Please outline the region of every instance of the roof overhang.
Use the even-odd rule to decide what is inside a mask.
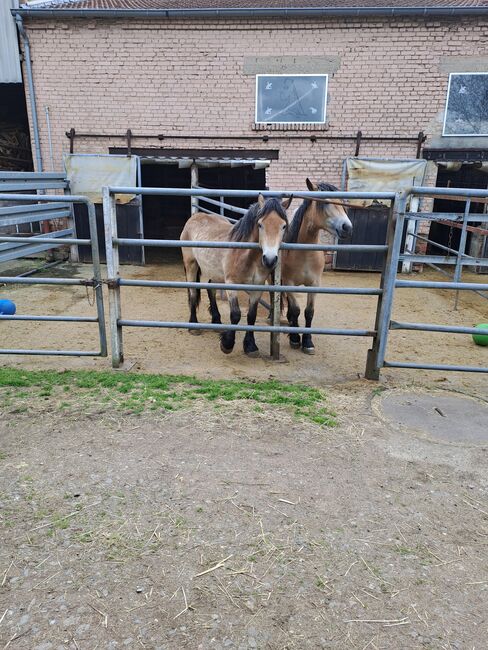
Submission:
[[[488,6],[439,6],[431,7],[363,7],[261,8],[248,9],[242,8],[167,9],[79,9],[35,7],[28,8],[12,9],[12,13],[21,17],[38,18],[145,18],[196,18],[271,17],[293,18],[298,17],[366,17],[370,16],[383,17],[429,17],[488,16]]]

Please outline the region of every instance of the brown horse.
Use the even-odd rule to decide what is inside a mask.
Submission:
[[[288,225],[286,210],[292,199],[282,202],[274,197],[266,200],[259,194],[258,202],[250,206],[247,212],[234,226],[221,217],[197,212],[187,222],[179,239],[191,241],[221,241],[254,242],[259,243],[260,249],[181,248],[187,281],[197,282],[201,280],[207,282],[245,284],[264,284],[277,264],[279,248],[287,231]],[[231,324],[238,324],[241,317],[238,299],[236,291],[228,290]],[[250,292],[247,320],[248,325],[255,325],[258,303],[262,292]],[[197,322],[197,310],[200,300],[200,291],[196,289],[189,289],[190,322]],[[227,354],[233,350],[235,343],[235,331],[224,331],[221,335],[220,349]],[[212,323],[222,323],[216,300],[216,291],[208,289],[208,293]],[[246,332],[243,345],[245,354],[256,357],[259,353],[256,345],[253,332]]]
[[[305,199],[295,212],[285,239],[286,242],[296,242],[302,244],[319,244],[320,232],[324,230],[340,238],[352,234],[352,225],[343,206],[321,200]],[[325,255],[323,251],[284,250],[282,254],[282,284],[297,286],[320,286],[321,278],[325,263]],[[303,353],[314,354],[315,350],[311,334],[304,334],[301,340],[299,334],[289,334],[290,346],[296,349],[302,347]],[[288,302],[287,317],[290,326],[298,328],[298,318],[300,314],[300,308],[294,293],[287,293],[286,297]],[[316,294],[310,292],[307,296],[307,305],[305,311],[305,327],[311,327],[314,311],[314,305]],[[322,182],[314,185],[307,177],[306,181],[309,191],[338,191],[338,187]]]

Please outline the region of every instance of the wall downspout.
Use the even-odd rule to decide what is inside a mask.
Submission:
[[[30,45],[29,39],[24,26],[21,16],[16,12],[15,17],[16,22],[23,44],[24,54],[26,66],[27,80],[28,84],[31,110],[33,134],[34,134],[34,142],[36,166],[36,171],[40,172],[43,171],[39,132],[38,118],[32,71]]]

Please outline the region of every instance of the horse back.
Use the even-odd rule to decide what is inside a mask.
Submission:
[[[196,241],[224,241],[228,240],[229,234],[233,226],[224,218],[219,216],[211,215],[204,213],[195,213],[186,223],[180,237],[181,240]]]

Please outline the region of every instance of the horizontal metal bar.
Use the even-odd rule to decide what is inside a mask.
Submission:
[[[488,367],[473,367],[473,366],[434,364],[427,364],[396,362],[385,361],[383,366],[389,368],[420,369],[428,370],[449,371],[469,372],[482,373],[488,373]]]
[[[70,208],[66,209],[60,208],[62,209],[55,209],[49,210],[39,213],[26,213],[23,215],[18,214],[10,217],[0,217],[0,227],[14,226],[29,223],[34,223],[48,220],[66,218],[71,216]]]
[[[311,287],[287,285],[273,285],[233,284],[206,282],[160,281],[146,280],[119,279],[120,286],[135,286],[148,287],[171,288],[188,288],[243,291],[249,292],[253,291],[287,293],[339,294],[366,295],[381,295],[382,289],[365,288]]]
[[[74,203],[82,203],[87,204],[91,203],[87,197],[82,195],[68,195],[44,194],[46,195],[38,194],[14,194],[2,193],[2,187],[0,183],[0,201],[15,201],[24,202],[28,201],[39,202]]]
[[[24,321],[55,322],[98,322],[98,317],[78,316],[48,316],[26,315],[8,315],[0,314],[0,320]]]
[[[0,262],[5,262],[26,257],[50,250],[58,246],[51,244],[40,244],[38,245],[34,245],[22,246],[6,250],[0,253]]]
[[[488,190],[484,189],[458,188],[448,187],[450,188],[437,188],[421,186],[413,186],[409,188],[408,193],[420,196],[441,197],[457,197],[455,196],[488,198]]]
[[[208,197],[203,196],[199,197],[201,201],[205,201],[213,205],[216,205],[243,215],[247,213],[247,209],[239,208],[230,204],[215,200]]]
[[[0,217],[7,216],[11,216],[17,214],[29,214],[39,212],[43,212],[55,209],[60,210],[70,208],[70,204],[64,201],[64,203],[52,205],[48,203],[15,205],[0,207]]]
[[[20,237],[18,236],[0,236],[0,242],[8,242],[25,244],[32,243],[47,243],[55,245],[55,246],[64,244],[73,245],[71,244],[88,245],[92,244],[90,239],[56,237],[55,232],[51,232],[51,237],[37,236]],[[67,231],[61,231],[64,232],[72,232],[72,230]]]
[[[405,218],[417,221],[459,221],[459,226],[461,229],[464,216],[464,213],[445,213],[423,212],[405,213]],[[479,222],[484,223],[488,222],[488,214],[482,214],[472,213],[467,216],[467,222]]]
[[[4,276],[0,276],[0,285],[5,284],[10,285],[8,284],[41,285],[55,285],[78,286],[90,286],[86,284],[93,281],[80,278],[58,278],[22,277],[18,276],[14,277]]]
[[[400,280],[396,280],[395,285],[396,288],[430,288],[462,290],[488,290],[488,284],[484,283],[447,282],[431,281],[420,281]]]
[[[405,253],[399,256],[400,261],[427,263],[433,263],[449,265],[455,265],[457,262],[457,255],[449,256],[427,255]],[[465,255],[461,255],[460,264],[464,266],[473,266],[488,267],[488,258],[482,258],[472,257]]]
[[[260,245],[256,242],[236,242],[214,241],[196,241],[174,240],[144,239],[126,238],[113,238],[113,243],[118,245],[163,247],[202,248],[235,249],[261,249]],[[316,244],[282,243],[280,247],[283,250],[306,250],[329,251],[349,251],[384,252],[388,249],[386,245],[351,245],[347,244],[339,245]]]
[[[66,174],[63,172],[20,172],[14,171],[10,172],[4,171],[0,171],[0,181],[25,180],[35,181],[36,180],[66,180]]]
[[[68,186],[67,182],[55,181],[27,181],[13,182],[0,182],[0,192],[7,192],[11,191],[14,192],[26,190],[31,191],[53,189],[66,189]]]
[[[4,235],[6,236],[0,235],[0,242],[6,242],[0,245],[0,251],[5,251],[20,248],[27,248],[29,244],[47,243],[43,241],[44,237],[42,235],[14,236]],[[71,228],[58,231],[53,231],[51,234],[52,240],[55,245],[59,245],[59,241],[68,235],[74,232]]]
[[[354,329],[313,328],[280,326],[276,327],[270,326],[260,326],[221,324],[195,323],[183,322],[157,321],[120,319],[117,321],[119,326],[140,327],[152,327],[161,328],[202,330],[225,331],[239,331],[291,333],[303,334],[305,333],[321,335],[356,336],[365,336],[374,337],[376,333],[374,330]]]
[[[425,331],[453,333],[466,334],[483,334],[484,332],[481,328],[457,326],[442,325],[422,323],[404,322],[390,321],[390,330],[402,330]],[[487,328],[486,333],[488,339],[488,330]]]
[[[395,200],[395,192],[361,192],[321,191],[313,192],[309,191],[297,192],[293,190],[235,190],[217,189],[157,188],[143,187],[109,186],[109,190],[110,194],[130,194],[153,195],[185,196],[238,197],[257,198],[260,194],[266,197],[280,197],[293,195],[294,198],[312,199],[317,198],[324,198],[339,199],[343,198],[358,199],[378,199]]]
[[[0,349],[0,354],[22,355],[47,356],[55,356],[94,357],[102,356],[100,351],[87,351],[65,350],[22,349]]]

